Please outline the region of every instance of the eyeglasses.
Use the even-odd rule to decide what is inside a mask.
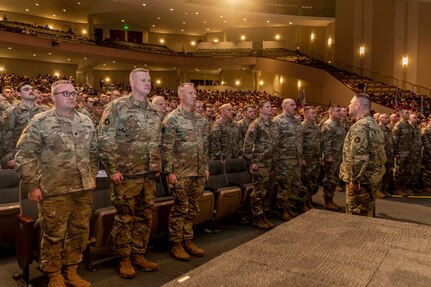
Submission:
[[[78,96],[78,93],[75,91],[71,92],[67,91],[61,91],[63,92],[54,93],[54,95],[62,94],[65,97],[74,97],[74,98]]]

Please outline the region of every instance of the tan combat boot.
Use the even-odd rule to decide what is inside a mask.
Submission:
[[[340,209],[340,207],[336,205],[332,202],[328,202],[326,203],[325,204],[325,209],[332,211],[339,211]]]
[[[264,223],[266,223],[270,228],[274,228],[275,226],[274,224],[269,221],[266,215],[266,213],[263,213],[262,219]]]
[[[69,265],[71,266],[66,266],[64,273],[64,281],[68,286],[79,287],[90,287],[91,283],[85,280],[78,275],[77,272],[78,265]]]
[[[265,230],[269,230],[271,228],[263,219],[263,215],[261,214],[259,215],[253,216],[253,226],[259,229]]]
[[[130,257],[128,256],[120,259],[119,265],[118,268],[118,272],[120,277],[126,279],[135,277],[135,273],[136,273],[132,265],[131,264]]]
[[[143,270],[146,272],[150,272],[156,270],[158,266],[157,263],[146,260],[143,255],[139,254],[135,254],[134,256],[133,254],[131,261],[133,266],[139,268],[137,269]]]
[[[182,261],[188,261],[190,260],[190,256],[188,255],[184,249],[183,245],[179,242],[173,242],[172,244],[171,251],[171,255],[176,259]]]
[[[294,218],[288,213],[288,212],[286,208],[283,208],[280,213],[280,218],[284,221],[288,221]]]
[[[54,273],[50,273],[49,276],[49,282],[48,287],[66,287],[64,279],[60,272],[56,272]]]
[[[203,249],[199,247],[190,240],[185,240],[183,245],[186,252],[191,255],[198,257],[203,257],[204,255],[204,251]]]

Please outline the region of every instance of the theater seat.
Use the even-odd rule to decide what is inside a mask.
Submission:
[[[15,216],[20,212],[19,203],[19,180],[16,174],[15,170],[7,169],[5,170],[0,170],[0,246],[6,246],[13,245],[15,241],[15,233],[10,231],[15,229]]]
[[[238,186],[240,187],[242,191],[241,206],[244,211],[251,211],[250,206],[250,195],[254,188],[252,183],[248,169],[247,162],[243,159],[237,158],[239,159],[229,159],[225,161],[226,176],[229,185]]]
[[[194,221],[194,225],[198,225],[206,222],[211,220],[214,212],[214,202],[215,198],[213,193],[209,191],[204,191],[201,197],[198,202],[199,204],[199,212]]]
[[[170,211],[174,202],[173,196],[170,195],[165,182],[165,177],[162,175],[156,178],[156,194],[155,205],[153,209],[153,213],[151,231],[151,235],[159,234],[168,232],[168,222]]]
[[[209,164],[209,169],[210,175],[206,185],[205,189],[214,193],[215,199],[215,211],[214,220],[219,220],[228,216],[235,214],[238,210],[240,206],[241,200],[241,188],[234,186],[229,186],[226,177],[224,164],[218,160],[212,160]]]

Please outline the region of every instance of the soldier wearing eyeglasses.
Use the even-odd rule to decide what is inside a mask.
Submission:
[[[42,235],[40,259],[41,270],[49,275],[49,286],[92,286],[77,274],[77,268],[82,259],[82,253],[85,249],[89,239],[89,219],[92,211],[91,198],[91,190],[95,188],[95,178],[98,172],[97,141],[95,130],[91,119],[75,110],[77,93],[70,81],[61,80],[54,83],[51,87],[54,108],[33,117],[19,139],[17,146],[18,151],[15,157],[16,170],[20,178],[28,187],[30,200],[38,202]],[[63,267],[64,274],[60,273]]]
[[[21,102],[15,105],[10,106],[3,115],[3,131],[4,153],[4,161],[8,168],[14,168],[15,166],[14,156],[16,152],[16,144],[23,130],[27,125],[33,116],[44,111],[44,109],[36,103],[37,97],[34,87],[29,82],[24,82],[19,85],[17,89],[17,95],[21,98]]]

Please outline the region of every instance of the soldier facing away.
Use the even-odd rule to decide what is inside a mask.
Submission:
[[[385,166],[386,159],[384,147],[384,136],[382,131],[376,122],[369,113],[371,104],[369,97],[365,94],[358,94],[352,98],[349,107],[349,114],[356,119],[356,123],[352,125],[345,139],[343,149],[343,159],[340,169],[340,177],[348,186],[346,192],[346,213],[349,214],[375,217],[375,200],[377,191],[379,190],[382,178],[385,172]]]
[[[172,186],[172,194],[175,200],[169,216],[169,239],[172,243],[171,253],[174,258],[183,261],[188,261],[191,255],[200,257],[204,255],[204,251],[192,242],[193,236],[193,222],[199,211],[198,200],[201,196],[205,187],[206,180],[209,176],[208,137],[209,132],[207,120],[193,111],[196,100],[196,91],[192,83],[183,83],[178,88],[178,96],[180,100],[179,106],[167,116],[163,122],[162,145],[163,169],[167,176],[168,183]]]
[[[40,259],[40,268],[49,275],[49,287],[76,286],[91,286],[91,284],[78,276],[76,270],[82,259],[82,253],[85,249],[89,239],[89,220],[92,212],[91,195],[91,190],[95,188],[95,178],[98,172],[97,141],[95,130],[92,121],[86,116],[75,111],[77,93],[70,81],[57,81],[51,87],[55,108],[37,115],[33,118],[23,132],[17,144],[18,151],[15,157],[16,169],[20,178],[28,187],[30,200],[38,202],[42,235]],[[61,273],[61,267],[65,268],[64,278]]]
[[[155,200],[155,177],[161,173],[161,154],[160,150],[161,136],[161,115],[147,98],[151,89],[151,79],[148,69],[137,68],[131,71],[130,76],[131,94],[117,99],[106,108],[98,127],[99,149],[102,165],[109,176],[113,187],[112,202],[116,209],[116,213],[112,231],[114,255],[120,259],[118,268],[119,276],[123,278],[131,278],[135,276],[135,270],[132,266],[145,271],[152,271],[157,268],[157,264],[144,258],[149,238],[152,219],[152,211]]]

